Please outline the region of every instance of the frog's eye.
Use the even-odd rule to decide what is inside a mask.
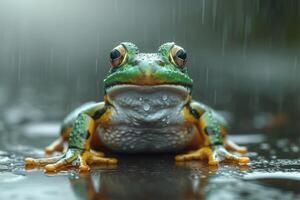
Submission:
[[[117,67],[123,64],[126,59],[127,56],[127,52],[124,46],[122,45],[120,45],[116,47],[111,51],[110,56],[110,60],[111,64],[113,67]]]
[[[185,65],[187,58],[187,54],[185,50],[181,47],[176,45],[174,45],[170,51],[170,58],[171,62],[172,62],[179,67],[183,67]]]

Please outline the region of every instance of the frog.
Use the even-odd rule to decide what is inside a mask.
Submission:
[[[44,168],[45,172],[58,172],[71,166],[82,172],[89,172],[92,165],[117,165],[118,161],[115,157],[106,157],[104,153],[139,154],[158,154],[173,153],[175,157],[175,162],[199,161],[204,162],[211,166],[217,166],[224,162],[235,163],[239,165],[247,165],[250,161],[249,157],[242,155],[247,153],[247,148],[238,145],[228,138],[228,124],[220,114],[209,106],[192,98],[193,79],[188,75],[187,58],[187,53],[185,49],[173,42],[168,42],[161,45],[156,53],[140,53],[138,47],[130,42],[122,42],[111,51],[109,55],[110,67],[109,72],[103,82],[104,88],[104,94],[103,101],[86,103],[73,111],[62,121],[60,137],[44,149],[49,156],[40,158],[25,158],[25,166]],[[50,155],[55,152],[63,152],[58,155]]]

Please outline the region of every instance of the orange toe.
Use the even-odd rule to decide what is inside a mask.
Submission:
[[[25,165],[36,166],[37,166],[37,164],[33,158],[26,158],[25,161]]]

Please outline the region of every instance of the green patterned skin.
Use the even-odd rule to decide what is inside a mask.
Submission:
[[[205,131],[209,138],[211,145],[222,145],[223,143],[223,138],[221,134],[220,123],[219,124],[213,116],[211,111],[207,111],[202,117],[204,121],[205,119],[206,124]]]
[[[104,82],[105,95],[103,102],[93,102],[86,104],[70,113],[63,122],[61,137],[46,148],[47,154],[56,151],[64,151],[65,142],[68,141],[68,148],[63,155],[38,159],[27,158],[25,161],[26,165],[43,166],[47,172],[56,172],[71,164],[78,167],[80,171],[86,171],[90,169],[89,165],[95,163],[116,164],[117,160],[92,151],[95,145],[99,145],[99,149],[112,147],[111,151],[115,148],[122,153],[131,152],[156,152],[175,151],[180,149],[195,150],[175,157],[175,161],[184,161],[207,158],[209,165],[216,165],[221,161],[226,160],[245,164],[249,162],[249,157],[238,157],[227,150],[245,153],[247,150],[229,141],[226,136],[226,124],[214,110],[199,102],[192,100],[191,94],[193,83],[187,72],[186,59],[186,51],[172,42],[161,45],[156,53],[140,53],[136,45],[124,41],[111,52],[110,57],[112,66]],[[100,142],[95,140],[94,134],[99,134]],[[154,122],[156,126],[152,133],[150,129]],[[170,96],[164,99],[165,94]],[[151,110],[148,102],[152,104]],[[133,130],[127,131],[126,127]],[[123,106],[124,101],[128,103]],[[147,102],[149,108],[145,107]],[[142,98],[147,95],[147,99]],[[146,141],[145,145],[141,143]]]
[[[89,126],[89,124],[92,119],[89,115],[82,113],[84,114],[80,114],[76,120],[70,138],[68,142],[70,148],[82,149],[83,150],[85,146],[86,141],[90,136],[90,134],[88,130]]]
[[[127,60],[120,66],[116,68],[111,68],[107,77],[104,81],[105,88],[115,85],[120,84],[145,84],[149,85],[170,84],[176,84],[185,86],[192,87],[193,81],[188,75],[186,67],[180,68],[170,61],[169,56],[170,49],[176,44],[174,43],[166,43],[159,47],[158,53],[149,54],[147,55],[143,54],[139,54],[138,48],[134,44],[126,42],[123,42],[122,45],[126,48],[127,52]],[[147,76],[151,76],[151,80],[146,82]]]

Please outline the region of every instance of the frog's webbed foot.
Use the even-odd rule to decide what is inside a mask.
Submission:
[[[219,145],[212,148],[210,147],[203,147],[195,151],[191,151],[186,154],[177,155],[175,158],[176,161],[182,161],[201,160],[207,160],[209,165],[217,165],[221,162],[227,162],[241,164],[246,164],[250,162],[250,159],[247,157],[243,157],[237,156],[227,151],[222,145]]]
[[[50,155],[55,152],[62,152],[67,149],[65,149],[64,141],[62,137],[60,137],[54,141],[49,145],[45,148],[45,153],[48,155]]]
[[[225,141],[224,139],[224,144],[225,148],[229,151],[234,151],[242,154],[246,154],[248,151],[246,147],[237,145],[237,144],[232,141],[228,139],[226,139]]]
[[[92,151],[75,149],[70,148],[67,152],[60,156],[55,156],[53,157],[36,159],[30,158],[25,159],[25,165],[29,168],[42,167],[44,168],[46,172],[57,172],[68,168],[72,166],[74,166],[78,168],[80,172],[86,172],[90,170],[90,166],[88,165],[95,164],[115,164],[117,163],[117,159],[113,158],[106,158],[103,153],[97,153]]]

